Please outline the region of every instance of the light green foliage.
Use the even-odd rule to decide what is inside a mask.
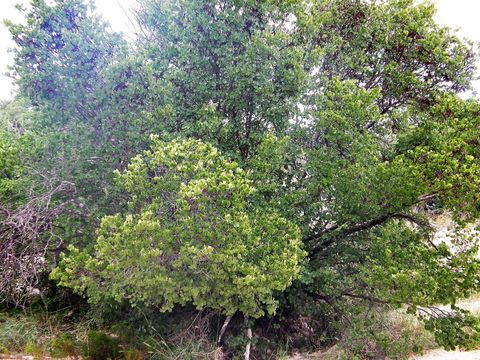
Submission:
[[[31,113],[25,108],[26,102],[18,98],[17,100],[0,104],[0,206],[13,208],[21,203],[25,196],[25,192],[28,187],[29,183],[28,175],[25,166],[29,157],[32,158],[35,156],[35,139],[30,135],[25,133],[25,126],[30,121]]]
[[[456,316],[450,317],[430,318],[426,320],[426,329],[432,331],[438,344],[439,343],[443,345],[446,350],[453,350],[457,347],[462,347],[465,349],[469,350],[477,348],[480,341],[480,319],[467,311],[456,308]]]
[[[317,140],[309,154],[308,161],[309,171],[317,175],[310,182],[311,192],[318,192],[317,197],[323,207],[328,204],[328,211],[336,221],[356,223],[385,213],[398,211],[407,203],[412,203],[424,190],[414,169],[394,158],[390,160],[388,143],[382,139],[391,135],[386,128],[395,120],[381,115],[377,105],[378,91],[370,91],[359,88],[351,82],[341,82],[335,79],[317,99],[317,108],[314,114],[315,124],[311,131]],[[381,129],[372,131],[368,128],[377,126]],[[328,220],[327,214],[323,219]]]
[[[314,177],[303,179],[312,197],[305,201],[311,214],[321,214],[315,222],[307,223],[314,233],[309,237],[312,259],[304,280],[315,292],[332,301],[343,297],[363,300],[367,303],[400,305],[408,303],[415,312],[419,307],[437,304],[454,304],[458,300],[479,290],[479,262],[476,258],[478,248],[475,239],[456,234],[454,243],[432,243],[432,231],[418,206],[432,199],[440,206],[450,210],[459,219],[478,219],[477,171],[478,153],[475,135],[480,120],[476,101],[465,102],[450,95],[438,99],[428,112],[382,114],[376,105],[378,92],[360,89],[351,83],[334,80],[317,99],[318,112],[313,114],[316,126],[311,129],[315,142],[307,154],[306,163]],[[459,345],[477,341],[476,327],[463,331],[463,317],[459,315],[434,322],[438,333],[461,331],[463,335],[455,339]],[[451,348],[448,336],[436,336],[439,343]],[[411,117],[405,124],[402,117],[406,115]]]
[[[37,156],[40,140],[28,135],[22,135],[18,136],[0,129],[0,206],[5,208],[14,209],[23,203],[26,198],[26,192],[31,186],[34,179],[34,174],[26,168],[27,164],[31,161],[37,159]]]
[[[263,315],[265,308],[271,315],[277,307],[271,291],[285,289],[299,274],[303,252],[300,248],[299,230],[296,226],[269,209],[250,208],[248,198],[255,190],[246,173],[234,162],[228,161],[211,145],[195,140],[164,142],[155,139],[153,148],[134,158],[126,171],[118,175],[118,182],[130,193],[129,213],[106,217],[102,220],[93,256],[71,248],[71,255],[63,259],[62,270],[58,269],[52,274],[63,285],[73,286],[78,291],[85,290],[93,303],[105,298],[112,298],[118,301],[126,299],[134,305],[158,305],[164,311],[170,311],[175,304],[193,303],[199,309],[206,307],[222,310],[227,316],[239,311],[247,315],[257,317]]]
[[[0,202],[4,204],[10,201],[15,202],[14,198],[18,198],[20,190],[19,187],[20,177],[22,173],[22,169],[18,153],[18,149],[15,143],[5,138],[5,135],[1,134],[2,138],[0,138]]]
[[[475,242],[471,239],[467,240],[468,248],[459,253],[455,254],[456,247],[448,242],[433,246],[422,241],[422,234],[405,227],[393,223],[371,233],[376,237],[369,250],[369,254],[366,263],[368,264],[363,270],[361,276],[362,282],[371,289],[372,295],[382,299],[387,297],[397,304],[411,304],[417,306],[426,306],[434,304],[455,304],[456,299],[470,297],[477,287],[480,280],[478,269],[479,265],[475,258],[478,249]],[[455,242],[460,243],[461,238],[457,237]]]

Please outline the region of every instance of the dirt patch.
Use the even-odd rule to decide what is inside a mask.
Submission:
[[[457,351],[433,350],[422,356],[418,355],[410,357],[410,360],[480,360],[480,350],[470,351],[467,352]]]

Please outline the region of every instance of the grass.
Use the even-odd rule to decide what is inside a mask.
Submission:
[[[34,344],[41,342],[44,337],[44,333],[43,330],[35,320],[29,317],[20,315],[10,316],[4,313],[0,313],[0,337],[1,351],[4,353],[16,353],[23,352],[28,347],[32,348]]]
[[[63,318],[65,312],[49,313],[38,309],[30,312],[14,311],[6,311],[0,312],[0,353],[7,354],[27,354],[32,355],[36,358],[44,358],[45,356],[62,357],[72,356],[75,357],[81,352],[81,343],[86,337],[88,327],[83,320],[73,324],[66,323]]]
[[[0,312],[0,354],[6,354],[10,355],[21,354],[33,355],[35,359],[41,359],[46,357],[61,358],[76,358],[80,356],[85,359],[100,360],[109,359],[142,360],[146,358],[156,360],[196,360],[204,359],[221,360],[225,358],[221,348],[209,339],[204,331],[198,331],[199,325],[187,333],[178,334],[175,338],[163,340],[160,334],[143,339],[128,336],[118,329],[115,333],[98,331],[92,331],[97,326],[90,320],[84,319],[71,323],[65,321],[63,312],[52,314],[37,310],[36,312]]]
[[[37,358],[42,358],[47,355],[57,357],[76,357],[81,354],[87,357],[91,356],[82,350],[91,345],[90,341],[92,324],[87,320],[78,321],[73,325],[66,324],[62,314],[27,313],[17,312],[15,313],[0,313],[0,352],[13,354],[22,353],[33,355]],[[405,359],[408,354],[435,347],[433,340],[430,335],[413,316],[396,311],[378,317],[366,327],[362,321],[354,323],[337,345],[324,354],[324,358],[333,360],[370,358],[378,355],[387,356],[391,359]],[[221,360],[227,355],[207,335],[203,321],[197,320],[187,333],[178,334],[173,338],[163,339],[160,334],[156,334],[134,345],[125,343],[121,345],[118,357],[128,360],[142,360],[146,358],[157,360],[198,360],[202,359]],[[276,352],[273,358],[282,359],[289,359],[286,348]],[[112,338],[103,333],[96,332],[97,337]],[[97,359],[103,359],[101,354],[93,356]],[[309,358],[301,355],[298,359]],[[98,349],[103,352],[101,345]],[[370,332],[373,326],[374,332]]]
[[[225,358],[221,348],[216,346],[214,343],[205,341],[198,341],[194,339],[183,339],[176,343],[172,344],[160,339],[150,338],[145,343],[149,351],[149,358],[153,360],[198,360],[202,359],[221,360]]]
[[[432,334],[424,329],[423,325],[415,316],[407,314],[400,309],[388,312],[373,311],[350,324],[345,331],[343,336],[334,347],[311,356],[304,354],[289,356],[287,351],[290,346],[286,346],[272,353],[268,359],[307,359],[320,358],[328,360],[344,360],[386,358],[393,360],[406,359],[414,353],[421,353],[437,347]],[[39,358],[46,356],[61,357],[76,357],[81,355],[86,359],[89,355],[83,352],[88,341],[88,333],[97,327],[95,321],[83,318],[72,323],[65,322],[64,312],[46,314],[42,311],[32,312],[20,312],[0,312],[0,354],[29,354]],[[146,358],[156,360],[193,360],[202,359],[221,360],[229,357],[210,337],[208,328],[209,317],[197,316],[184,330],[163,338],[161,334],[156,332],[150,337],[132,340],[132,336],[125,329],[113,327],[114,336],[119,342],[119,357],[128,360],[142,360]],[[470,310],[475,314],[480,315],[480,296],[474,296],[457,304],[462,307]]]

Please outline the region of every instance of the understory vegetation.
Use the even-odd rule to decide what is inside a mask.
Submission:
[[[480,101],[465,96],[475,75],[476,49],[473,44],[434,22],[435,5],[411,0],[242,0],[139,0],[129,15],[136,32],[134,42],[111,30],[87,0],[34,0],[23,9],[24,22],[4,21],[16,45],[11,75],[19,91],[13,100],[0,104],[0,348],[1,352],[99,359],[281,359],[296,351],[311,352],[331,347],[337,359],[403,358],[437,345],[448,349],[476,347],[480,342],[480,318],[457,305],[480,291],[478,248],[475,226],[480,216]],[[436,237],[431,215],[447,214],[455,225],[446,238]]]

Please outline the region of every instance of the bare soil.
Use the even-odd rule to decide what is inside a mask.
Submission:
[[[470,351],[466,352],[458,351],[433,350],[422,356],[417,355],[410,358],[410,360],[480,360],[480,350]]]

